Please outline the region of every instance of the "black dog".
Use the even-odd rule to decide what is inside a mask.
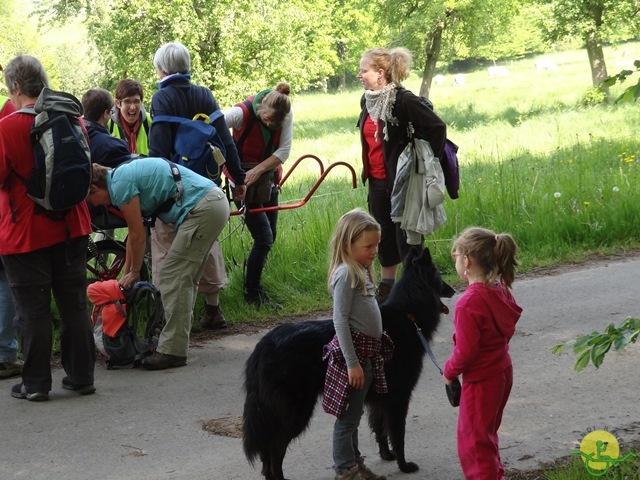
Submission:
[[[280,325],[265,335],[258,343],[245,365],[245,382],[246,398],[244,407],[243,442],[245,454],[252,465],[259,455],[262,465],[262,474],[269,480],[284,480],[282,465],[289,443],[307,428],[319,396],[323,390],[327,364],[322,359],[323,346],[331,341],[335,333],[332,320],[322,320]],[[452,297],[454,290],[442,280],[427,248],[422,253],[413,248],[405,263],[402,277],[394,287],[388,299],[381,307],[383,328],[393,340],[395,347],[392,360],[384,365],[389,393],[382,395],[371,389],[365,401],[368,407],[369,424],[375,435],[381,457],[386,460],[396,460],[401,471],[409,473],[418,470],[418,465],[406,461],[404,449],[405,421],[412,392],[418,381],[423,365],[424,350],[416,332],[418,326],[429,341],[438,326],[441,312],[446,310],[439,297]]]

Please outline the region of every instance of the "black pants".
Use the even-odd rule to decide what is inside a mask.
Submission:
[[[278,210],[273,211],[258,213],[247,213],[245,219],[245,223],[250,232],[254,242],[246,263],[245,292],[250,295],[258,293],[262,290],[261,281],[262,273],[267,260],[268,255],[276,238],[277,230]],[[249,212],[256,208],[277,206],[279,193],[278,188],[274,185],[271,192],[271,197],[269,201],[263,204],[248,204],[247,208]],[[238,208],[241,206],[237,203]]]
[[[50,364],[52,351],[53,327],[53,318],[51,314],[51,297],[52,291],[60,318],[60,342],[62,366],[72,383],[80,385],[94,384],[95,346],[91,324],[88,313],[86,295],[86,257],[88,237],[84,236],[31,252],[2,256],[17,314],[16,326],[22,348],[24,363],[22,374],[22,381],[28,393],[49,392],[52,384]]]
[[[368,208],[370,213],[381,226],[381,238],[379,246],[378,258],[381,266],[388,267],[396,265],[403,262],[411,248],[407,241],[406,232],[400,228],[400,224],[396,223],[391,220],[391,193],[387,188],[386,180],[368,178]]]

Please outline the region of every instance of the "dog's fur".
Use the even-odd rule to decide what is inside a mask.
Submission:
[[[307,429],[319,396],[323,390],[327,364],[322,360],[323,346],[331,341],[335,333],[332,319],[280,325],[269,332],[259,341],[245,365],[245,382],[246,398],[244,408],[243,443],[245,454],[252,465],[258,456],[262,463],[262,474],[269,480],[284,480],[282,465],[289,443]],[[384,366],[390,393],[382,395],[370,390],[365,401],[368,407],[369,423],[378,443],[380,456],[387,461],[395,459],[403,472],[418,471],[418,465],[406,461],[404,448],[405,422],[411,395],[418,381],[423,365],[424,350],[416,333],[417,326],[429,341],[438,326],[443,306],[439,297],[451,297],[455,291],[442,280],[426,248],[422,253],[413,248],[405,263],[402,277],[394,287],[388,299],[381,307],[383,327],[395,344],[393,359]]]

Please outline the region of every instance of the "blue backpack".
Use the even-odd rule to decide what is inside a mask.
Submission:
[[[164,115],[160,115],[153,118],[153,123],[160,122],[177,123],[179,125],[174,142],[174,148],[175,154],[172,161],[214,181],[219,180],[223,165],[225,163],[226,149],[213,123],[224,114],[219,109],[209,115],[198,113],[193,119]]]

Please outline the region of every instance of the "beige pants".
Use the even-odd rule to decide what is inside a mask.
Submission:
[[[197,291],[205,295],[219,292],[227,286],[227,277],[224,260],[219,241],[216,239],[211,248],[208,254],[204,269],[198,283]],[[155,226],[151,231],[152,273],[154,279],[159,277],[165,259],[173,241],[176,235],[173,225],[163,223],[157,218]]]
[[[201,277],[214,242],[228,221],[230,212],[228,202],[223,192],[218,188],[212,188],[187,215],[177,231],[173,230],[173,239],[162,260],[160,270],[153,270],[154,281],[162,296],[166,323],[160,335],[158,350],[161,353],[186,357],[189,343],[189,337],[193,321],[193,310],[197,293],[198,281]]]

